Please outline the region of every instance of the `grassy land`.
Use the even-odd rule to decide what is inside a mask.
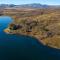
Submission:
[[[27,35],[35,37],[41,42],[46,45],[51,47],[58,48],[60,49],[60,9],[4,9],[2,14],[5,15],[11,16],[14,20],[14,22],[9,25],[10,33],[19,34]]]

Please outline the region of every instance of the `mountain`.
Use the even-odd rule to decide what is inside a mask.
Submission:
[[[0,4],[0,8],[60,8],[60,5],[46,5],[38,3],[35,3],[31,4],[24,4],[20,5],[8,4]]]
[[[13,4],[0,4],[0,8],[5,8],[17,6]]]
[[[50,6],[46,5],[43,5],[38,3],[34,3],[32,4],[24,4],[20,5],[8,4],[0,4],[0,8],[48,8]]]
[[[18,7],[20,7],[23,8],[21,7],[26,8],[48,8],[50,6],[46,5],[44,5],[35,3],[33,4],[25,4],[17,6]]]

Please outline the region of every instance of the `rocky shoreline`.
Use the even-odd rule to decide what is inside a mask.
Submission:
[[[52,46],[46,44],[49,42],[44,41],[44,38],[43,40],[41,36],[41,39],[39,35],[28,34],[24,33],[20,32],[22,33],[18,33],[15,31],[10,32],[12,31],[8,28],[5,28],[7,29],[4,29],[4,32],[8,34],[15,34],[28,36],[36,38],[37,40],[45,46],[47,46],[53,48],[60,49],[60,48],[56,47],[58,46],[50,45]]]
[[[10,29],[9,28],[5,28],[7,29],[4,29],[4,32],[8,34],[10,33]]]

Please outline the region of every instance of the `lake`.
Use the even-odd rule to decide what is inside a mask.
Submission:
[[[45,46],[42,44],[38,42],[38,40],[32,37],[25,36],[23,35],[24,36],[20,35],[16,35],[6,34],[3,30],[8,27],[8,26],[12,21],[13,23],[13,19],[11,17],[5,16],[1,16],[0,19],[0,60],[60,60],[60,50],[52,48]]]

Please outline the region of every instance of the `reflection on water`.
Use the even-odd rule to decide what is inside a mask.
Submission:
[[[44,46],[40,43],[34,38],[26,36],[19,35],[21,36],[17,35],[9,35],[2,31],[9,25],[10,22],[11,24],[12,20],[10,17],[2,16],[4,17],[0,17],[0,25],[1,23],[0,30],[0,60],[60,60],[60,50],[49,48],[45,46]]]

